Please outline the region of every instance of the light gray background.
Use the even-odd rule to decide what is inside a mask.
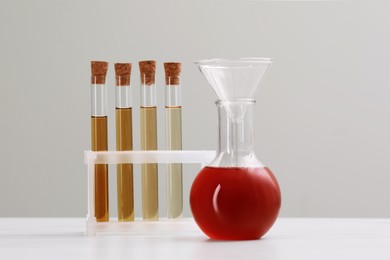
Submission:
[[[86,216],[86,167],[83,163],[83,151],[90,148],[90,60],[125,61],[133,62],[134,105],[139,106],[139,73],[136,61],[155,58],[158,62],[160,147],[164,147],[163,74],[162,61],[183,61],[183,141],[185,149],[215,149],[217,137],[215,95],[191,61],[203,58],[255,56],[272,57],[277,60],[256,96],[255,146],[258,157],[274,171],[280,183],[283,194],[282,217],[390,217],[390,165],[388,157],[390,153],[390,91],[389,87],[390,41],[390,1],[284,1],[196,0],[80,1],[50,0],[22,1],[0,0],[0,111],[1,115],[0,138],[0,216]],[[115,150],[113,68],[111,63],[109,74],[110,148]],[[197,169],[187,166],[185,176],[185,215],[189,216],[188,191]],[[139,111],[137,107],[134,111],[134,130],[135,148],[139,148]],[[160,184],[161,216],[165,216],[164,174],[161,166]],[[111,174],[111,213],[115,216],[115,174]],[[140,216],[139,186],[137,186],[136,216]],[[135,181],[140,184],[139,171]]]

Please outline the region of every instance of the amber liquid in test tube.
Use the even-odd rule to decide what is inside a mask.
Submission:
[[[157,150],[157,105],[156,94],[155,75],[156,61],[140,61],[139,63],[141,80],[141,106],[140,110],[141,116],[141,150]],[[159,216],[158,211],[158,166],[155,162],[141,165],[142,173],[141,172],[142,185],[142,212],[143,220],[158,220]]]
[[[165,96],[166,124],[166,150],[182,150],[182,133],[181,110],[181,87],[180,80],[181,64],[179,63],[171,62],[169,63],[164,63],[165,77],[166,81]],[[167,164],[167,215],[169,219],[180,218],[182,215],[183,208],[182,173],[182,164],[177,163]]]
[[[92,151],[108,151],[107,114],[107,96],[106,75],[109,63],[101,61],[91,61],[91,68],[92,73],[91,82],[91,106],[92,110],[91,117],[91,137]],[[94,203],[95,210],[94,214],[96,221],[100,222],[109,221],[109,210],[108,187],[108,164],[96,164],[95,167]]]
[[[116,85],[116,110],[115,108],[116,116],[116,147],[118,151],[128,151],[133,150],[132,127],[132,106],[130,82],[131,68],[131,63],[115,63]],[[117,164],[117,187],[118,209],[118,221],[134,221],[134,202],[133,179],[133,164]]]

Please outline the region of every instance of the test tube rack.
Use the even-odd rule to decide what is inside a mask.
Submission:
[[[131,222],[119,222],[113,219],[107,222],[97,222],[94,216],[94,202],[95,164],[120,164],[129,163],[133,164],[156,163],[162,164],[177,163],[187,164],[190,163],[200,164],[201,168],[213,159],[215,155],[215,151],[205,150],[181,150],[183,151],[163,150],[133,151],[93,151],[89,150],[84,152],[84,162],[87,166],[88,181],[88,210],[86,228],[86,235],[95,235],[98,233],[116,233],[121,232],[146,234],[145,233],[171,232],[175,230],[180,230],[180,226],[189,220],[183,219],[171,220],[163,219],[156,221],[144,221],[137,219]],[[116,174],[116,171],[111,171],[111,174]]]

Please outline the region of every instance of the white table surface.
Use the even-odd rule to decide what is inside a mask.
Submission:
[[[336,259],[350,260],[367,259],[390,259],[390,219],[279,219],[268,233],[262,239],[253,241],[236,241],[230,242],[209,240],[197,227],[193,221],[184,221],[176,232],[156,231],[145,234],[138,232],[131,234],[117,234],[90,236],[84,236],[85,224],[85,219],[62,219],[0,218],[0,260],[17,259],[92,259],[96,260],[103,259],[202,259],[297,259],[301,260]]]

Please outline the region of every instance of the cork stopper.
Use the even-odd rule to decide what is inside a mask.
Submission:
[[[116,85],[119,86],[129,86],[130,84],[130,79],[132,64],[130,63],[115,63],[114,65],[115,69],[116,79]]]
[[[147,60],[149,61],[140,61],[139,64],[140,71],[141,77],[141,84],[144,85],[153,85],[155,82],[155,75],[156,65],[156,61],[152,60]]]
[[[166,62],[168,63],[164,63],[166,85],[179,85],[180,83],[181,64],[182,63],[174,62]]]
[[[91,83],[96,84],[105,84],[107,71],[108,69],[108,62],[102,61],[91,61]]]

